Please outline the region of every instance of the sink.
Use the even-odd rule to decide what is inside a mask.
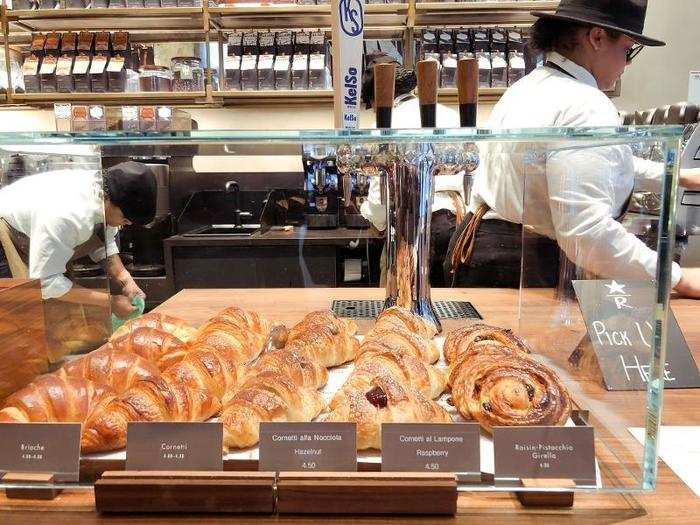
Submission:
[[[212,225],[201,227],[184,234],[182,235],[187,237],[202,236],[219,236],[223,235],[227,236],[248,237],[259,230],[260,225],[254,224],[249,224],[238,226],[231,224],[216,224]]]

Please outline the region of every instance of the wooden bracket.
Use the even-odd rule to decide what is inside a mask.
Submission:
[[[545,489],[548,488],[553,490],[545,491],[518,491],[516,494],[521,505],[528,507],[572,507],[574,502],[574,492],[567,490],[554,490],[555,486],[558,489],[575,487],[575,481],[568,479],[522,479],[521,482],[524,488],[534,489],[539,488]]]
[[[25,485],[24,487],[16,488],[9,487],[5,488],[6,497],[9,499],[24,499],[51,500],[56,498],[60,494],[61,490],[55,486],[46,486],[54,483],[54,474],[48,473],[23,473],[8,472],[2,478],[2,484],[12,484]],[[36,487],[31,487],[28,485],[36,485]]]
[[[270,472],[186,472],[112,471],[105,473],[95,484],[95,502],[97,511],[105,513],[118,512],[179,512],[202,513],[249,513],[270,514],[274,513],[274,492],[275,474]]]
[[[277,485],[277,508],[279,514],[379,514],[456,515],[457,493],[457,482],[454,474],[410,473],[383,472],[379,473],[364,472],[350,473],[279,473]]]

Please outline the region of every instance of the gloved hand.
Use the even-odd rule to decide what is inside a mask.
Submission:
[[[146,295],[140,287],[136,283],[133,278],[129,278],[128,282],[123,286],[122,294],[132,301],[137,295],[145,299]]]

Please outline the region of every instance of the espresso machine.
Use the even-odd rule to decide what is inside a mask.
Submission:
[[[340,197],[338,173],[336,162],[335,149],[331,146],[307,144],[303,146],[302,159],[305,175],[306,207],[305,205],[306,223],[308,228],[319,229],[328,229],[337,228],[339,224]]]

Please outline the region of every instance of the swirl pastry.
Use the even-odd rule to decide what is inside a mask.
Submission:
[[[556,374],[545,366],[531,359],[501,350],[501,354],[489,352],[477,354],[470,359],[462,361],[452,372],[452,397],[455,406],[464,418],[477,420],[484,429],[491,431],[494,426],[553,425],[563,425],[567,420],[571,411],[571,402],[568,392]]]
[[[397,327],[404,329],[419,335],[424,338],[431,339],[437,334],[437,329],[433,323],[413,313],[409,309],[399,306],[393,306],[382,311],[377,318],[373,331],[388,330],[392,330]]]
[[[460,354],[467,352],[475,346],[486,345],[498,343],[515,351],[527,354],[530,353],[530,349],[524,341],[510,330],[483,324],[472,324],[450,332],[447,336],[444,343],[443,350],[446,361],[450,363],[456,360]]]

